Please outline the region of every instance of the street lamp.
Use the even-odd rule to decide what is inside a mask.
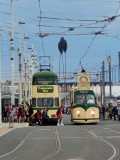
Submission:
[[[27,59],[26,46],[26,40],[31,39],[27,36],[24,36],[24,60],[25,74],[25,79],[24,83],[25,89],[25,100],[27,100]]]
[[[107,58],[107,62],[109,65],[109,88],[110,98],[109,96],[110,99],[110,103],[111,101],[112,96],[111,85],[111,56],[108,56]]]
[[[29,52],[28,54],[28,62],[27,60],[28,68],[28,98],[29,104],[31,99],[32,85],[32,62],[29,56]],[[29,47],[28,50],[32,50],[32,47]]]
[[[21,25],[26,23],[22,21],[20,21],[19,24],[19,50],[18,48],[19,56],[19,101],[20,105],[22,102],[22,53],[21,48],[22,50],[22,44],[21,31]]]
[[[11,102],[13,106],[15,103],[15,98],[14,83],[14,39],[13,24],[13,0],[11,0],[11,25],[10,40],[10,44],[11,58],[10,57],[11,61]]]
[[[2,109],[1,96],[1,56],[2,54],[0,52],[0,128],[2,128]],[[0,34],[0,36],[1,36],[1,35]],[[1,48],[1,47],[0,46],[0,48]]]

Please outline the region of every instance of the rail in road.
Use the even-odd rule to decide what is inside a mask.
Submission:
[[[15,129],[9,133],[5,134],[5,135],[0,137],[0,160],[22,160],[20,159],[27,160],[34,160],[32,159],[39,160],[56,160],[54,159],[61,160],[119,160],[120,158],[120,153],[119,155],[120,147],[120,123],[117,121],[108,121],[110,120],[104,121],[100,121],[100,123],[96,125],[75,125],[70,122],[70,120],[69,116],[65,116],[64,120],[65,126],[41,126],[29,127],[19,128]]]

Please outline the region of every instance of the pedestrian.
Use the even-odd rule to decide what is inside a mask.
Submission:
[[[118,118],[118,113],[117,106],[114,106],[112,110],[113,115],[114,119],[115,121],[117,116]]]
[[[25,122],[28,122],[29,120],[29,103],[27,101],[23,103],[25,104],[22,106],[24,106],[25,118]]]
[[[12,105],[11,103],[8,107],[8,115],[11,113],[12,109]]]
[[[111,121],[112,117],[112,111],[113,109],[111,105],[108,107],[108,110],[109,118]]]
[[[42,109],[38,110],[37,111],[34,116],[35,116],[35,121],[39,124],[37,125],[42,125],[42,119],[41,121],[42,117],[42,113],[41,110]]]
[[[5,105],[2,112],[3,114],[3,122],[8,122],[8,105],[6,103]]]
[[[33,106],[32,103],[29,107],[29,118],[33,113]]]
[[[24,107],[23,105],[20,105],[18,111],[18,117],[19,117],[18,121],[19,123],[24,122],[25,118],[25,114]]]
[[[35,126],[36,124],[35,117],[33,113],[29,118],[29,126]]]
[[[48,110],[45,108],[42,113],[42,123],[43,125],[48,124],[49,117],[48,114]]]
[[[120,105],[119,103],[117,108],[118,112],[118,121],[120,121]]]
[[[58,121],[57,126],[64,126],[63,121],[63,113],[62,115],[63,111],[63,106],[62,106],[58,109],[57,114]]]
[[[16,108],[13,104],[12,107],[12,109],[9,115],[9,128],[13,128],[14,117],[16,114]]]
[[[102,120],[105,120],[105,111],[106,113],[105,106],[103,104],[101,107],[102,116]]]

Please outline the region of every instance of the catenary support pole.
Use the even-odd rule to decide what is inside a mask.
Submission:
[[[13,0],[11,0],[11,29],[10,40],[10,44],[11,58],[11,102],[13,106],[15,104],[15,100],[14,85],[14,36],[13,32],[14,34],[13,29]]]

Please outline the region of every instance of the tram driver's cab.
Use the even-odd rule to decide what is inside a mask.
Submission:
[[[94,95],[90,94],[78,94],[80,95],[76,95],[75,98],[75,104],[86,104],[84,103],[91,104],[95,104],[95,99]]]

